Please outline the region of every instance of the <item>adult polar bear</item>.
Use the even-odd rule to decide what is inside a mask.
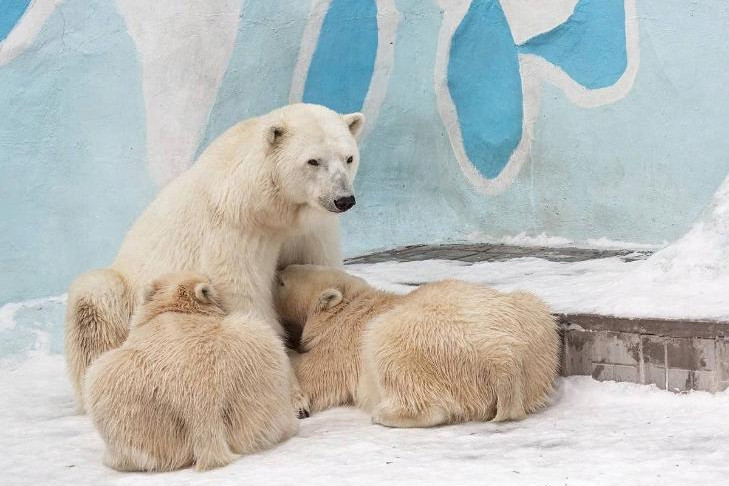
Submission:
[[[229,289],[235,308],[263,318],[283,336],[273,305],[272,283],[278,262],[281,266],[296,262],[341,265],[337,212],[347,211],[354,203],[352,184],[358,168],[359,156],[356,138],[365,123],[361,113],[342,115],[319,105],[296,104],[238,123],[214,141],[203,153],[193,167],[166,186],[130,229],[112,266],[82,274],[71,285],[68,296],[65,342],[67,365],[80,411],[84,409],[82,392],[85,370],[97,356],[120,345],[127,338],[129,318],[142,297],[144,287],[159,276],[170,272],[191,271],[205,274],[214,282]]]

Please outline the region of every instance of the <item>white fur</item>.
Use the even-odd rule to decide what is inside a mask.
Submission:
[[[268,448],[294,434],[299,426],[291,407],[289,363],[280,339],[266,323],[246,312],[227,314],[227,301],[204,276],[178,272],[156,281],[145,301],[135,312],[129,337],[122,346],[103,354],[90,367],[85,380],[85,396],[91,418],[106,444],[104,463],[113,468],[125,471],[148,471],[171,470],[194,464],[199,471],[225,465],[240,455]]]
[[[364,120],[361,114],[340,115],[319,105],[298,104],[281,108],[266,115],[241,122],[228,130],[210,145],[192,168],[165,187],[129,231],[111,268],[82,275],[73,283],[68,304],[66,343],[69,371],[81,406],[80,386],[86,367],[102,352],[119,346],[126,335],[128,316],[140,300],[146,284],[163,274],[178,271],[195,271],[207,276],[215,283],[231,290],[233,308],[251,313],[271,325],[280,335],[283,331],[273,310],[271,288],[278,259],[286,264],[296,261],[342,265],[334,200],[352,194],[352,183],[358,168],[359,154],[355,138],[361,130]],[[307,162],[313,159],[320,163],[316,168]]]
[[[278,310],[284,319],[303,325],[301,353],[293,362],[303,393],[309,398],[313,412],[334,406],[352,403],[371,413],[374,422],[391,427],[423,427],[473,420],[519,420],[547,403],[558,366],[558,335],[555,322],[545,304],[533,295],[523,292],[503,293],[478,284],[449,280],[425,284],[405,296],[375,290],[363,280],[338,269],[312,265],[293,265],[280,272],[276,296]]]

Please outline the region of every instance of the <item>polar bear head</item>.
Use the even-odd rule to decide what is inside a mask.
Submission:
[[[172,312],[190,314],[215,315],[223,315],[226,311],[226,306],[223,296],[207,277],[195,273],[185,272],[178,272],[164,275],[156,279],[145,288],[143,296],[143,302],[133,320],[133,324],[140,325],[165,312]]]
[[[312,315],[325,310],[332,309],[343,301],[360,292],[373,289],[364,279],[357,277],[337,268],[310,264],[304,265],[295,264],[289,266],[277,273],[276,284],[275,301],[277,310],[282,320],[289,324],[304,328],[304,334],[310,334],[317,331],[309,327],[309,320]]]
[[[264,133],[268,156],[275,163],[274,182],[289,202],[335,213],[346,211],[356,204],[353,183],[359,164],[359,153],[356,139],[364,124],[364,117],[360,112],[341,115],[323,106],[308,104],[295,104],[278,109],[264,116]]]

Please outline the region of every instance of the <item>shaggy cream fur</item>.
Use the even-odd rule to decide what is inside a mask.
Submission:
[[[83,411],[81,385],[86,368],[99,355],[120,345],[127,336],[130,316],[140,300],[143,287],[161,275],[177,271],[201,272],[230,290],[232,307],[249,313],[282,333],[273,308],[271,287],[278,260],[283,264],[296,261],[341,265],[336,200],[353,195],[352,182],[357,171],[359,156],[355,138],[365,122],[361,114],[340,115],[322,106],[299,104],[285,107],[235,125],[213,142],[192,168],[165,187],[129,231],[111,268],[91,271],[78,277],[71,285],[67,308],[65,341],[67,364],[79,407]]]
[[[363,280],[338,269],[312,265],[291,265],[278,274],[277,306],[282,318],[304,325],[300,353],[294,364],[303,393],[308,395],[313,411],[351,402],[370,412],[374,422],[393,427],[424,427],[463,421],[518,420],[541,407],[548,401],[558,367],[558,336],[555,322],[545,304],[533,295],[523,292],[502,293],[481,285],[452,280],[425,284],[407,295],[398,295],[374,289]]]
[[[102,355],[89,368],[85,382],[85,397],[90,416],[106,444],[104,463],[113,468],[126,471],[159,471],[176,469],[194,464],[198,471],[223,466],[240,455],[267,448],[293,435],[299,424],[291,407],[288,360],[280,338],[268,324],[255,315],[238,313],[228,314],[225,300],[207,278],[193,274],[171,274],[155,282],[147,293],[146,302],[135,311],[129,336],[122,346]]]

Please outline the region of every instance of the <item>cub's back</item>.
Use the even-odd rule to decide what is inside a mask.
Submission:
[[[244,373],[255,375],[258,370],[269,368],[279,368],[286,357],[282,342],[275,332],[263,320],[245,312],[237,312],[223,317],[169,312],[158,316],[132,333],[128,341],[128,346],[140,353],[147,359],[154,362],[177,363],[177,368],[192,367],[210,371],[214,369],[220,374],[233,375]]]
[[[443,324],[449,323],[481,330],[507,331],[520,335],[542,329],[554,329],[554,321],[546,304],[533,294],[521,291],[507,293],[498,291],[485,285],[456,280],[443,280],[425,284],[403,297],[398,311],[405,313],[420,314],[426,322]]]
[[[477,353],[476,348],[507,345],[514,351],[520,349],[527,352],[524,347],[542,347],[548,355],[556,354],[557,340],[556,324],[546,305],[537,297],[525,292],[503,293],[483,285],[455,280],[446,280],[425,284],[403,297],[395,307],[372,320],[367,326],[367,337],[383,346],[397,342],[400,346],[413,352],[440,355],[447,349],[459,349],[465,353]]]
[[[424,285],[403,297],[399,305],[371,320],[366,331],[363,352],[369,367],[401,387],[408,383],[418,383],[420,393],[437,402],[442,400],[455,405],[466,420],[484,420],[494,413],[489,404],[493,404],[498,377],[505,373],[523,377],[524,410],[533,411],[546,402],[556,372],[558,360],[558,336],[555,322],[546,305],[537,297],[525,292],[502,293],[482,285],[452,280],[446,280]]]

